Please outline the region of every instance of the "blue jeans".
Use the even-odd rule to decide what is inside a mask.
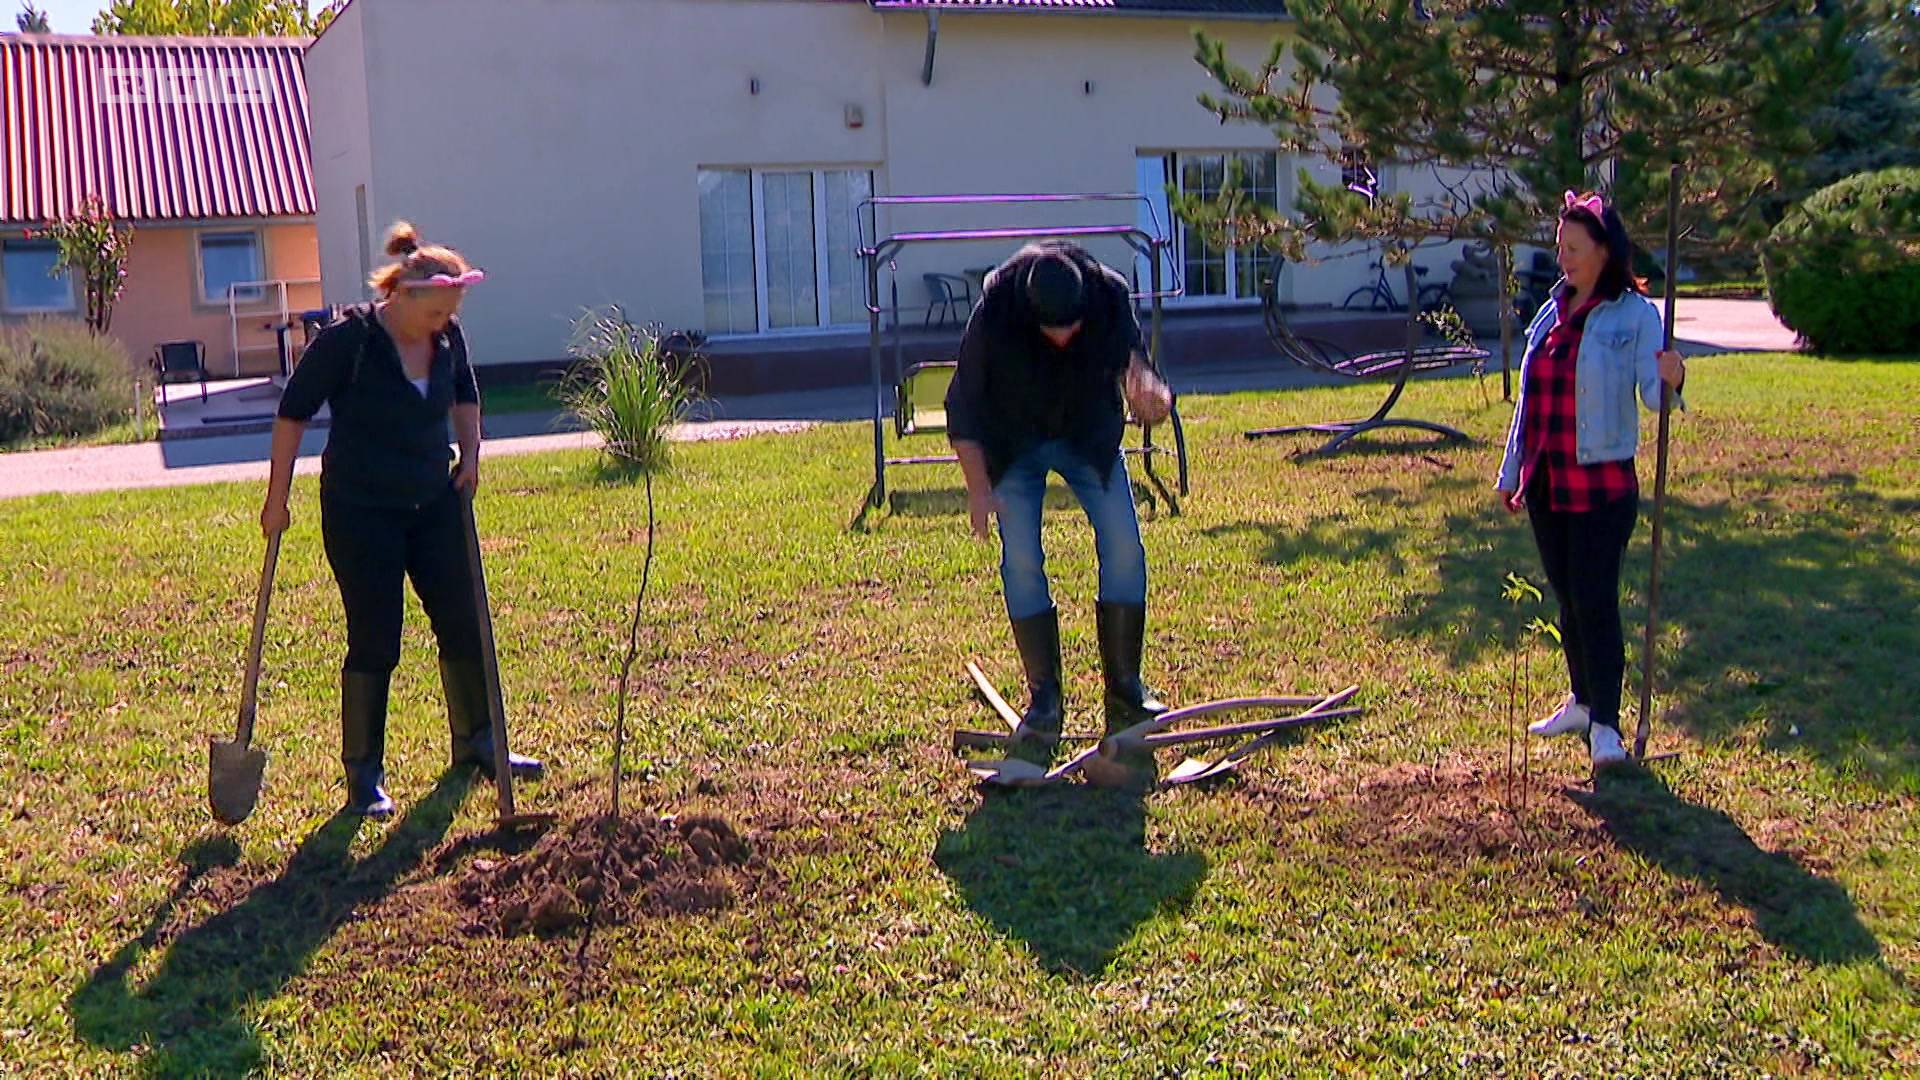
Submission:
[[[1147,565],[1123,452],[1116,452],[1104,487],[1100,473],[1089,465],[1063,440],[1052,440],[1033,447],[1011,464],[993,491],[1001,504],[997,518],[1002,551],[1001,572],[1005,600],[1010,618],[1016,621],[1046,612],[1054,606],[1050,594],[1041,539],[1042,512],[1048,473],[1059,474],[1078,500],[1094,530],[1099,569],[1099,601],[1143,605],[1147,594]]]

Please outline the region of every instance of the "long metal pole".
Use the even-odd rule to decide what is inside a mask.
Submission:
[[[875,251],[867,255],[870,334],[870,365],[874,403],[873,416],[874,482],[869,504],[876,509],[883,503],[885,491],[885,452],[883,422],[884,403],[878,279],[879,253]]]
[[[1652,518],[1651,555],[1639,715],[1633,750],[1635,758],[1644,759],[1650,734],[1653,691],[1655,679],[1655,650],[1658,626],[1658,605],[1669,442],[1672,389],[1662,377],[1657,450],[1654,506]],[[1674,344],[1679,201],[1681,166],[1675,163],[1670,167],[1665,281],[1663,349],[1670,350]]]
[[[1512,378],[1513,312],[1515,300],[1511,286],[1515,279],[1513,263],[1513,249],[1511,244],[1500,244],[1495,246],[1499,256],[1501,320],[1500,324],[1502,368],[1503,401],[1512,401]]]

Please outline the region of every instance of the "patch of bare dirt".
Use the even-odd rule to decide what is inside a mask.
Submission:
[[[465,930],[470,933],[559,935],[587,925],[617,925],[648,917],[700,914],[730,908],[764,864],[732,825],[721,817],[705,815],[677,819],[596,816],[561,824],[523,854],[503,859],[476,858],[451,885],[449,895],[466,910]]]
[[[1604,826],[1562,796],[1558,783],[1542,776],[1537,765],[1524,792],[1516,775],[1510,782],[1500,765],[1456,757],[1432,763],[1401,762],[1355,777],[1322,772],[1286,774],[1251,786],[1256,799],[1273,805],[1291,818],[1326,816],[1335,841],[1349,850],[1448,860],[1513,856],[1544,849],[1599,848],[1608,845]]]
[[[1811,873],[1830,876],[1835,870],[1834,862],[1817,845],[1808,824],[1789,819],[1771,819],[1760,822],[1752,831],[1752,839],[1760,849],[1790,858]],[[1824,831],[1833,828],[1829,822],[1821,821],[1814,826]],[[1846,835],[1845,831],[1831,832],[1827,836]]]
[[[1342,831],[1353,844],[1387,845],[1401,851],[1439,857],[1494,857],[1521,853],[1549,846],[1564,849],[1573,844],[1597,848],[1606,844],[1603,828],[1554,790],[1541,790],[1540,776],[1532,777],[1532,790],[1521,792],[1516,778],[1511,799],[1501,769],[1454,758],[1434,765],[1399,763],[1365,778],[1346,800],[1354,815]]]

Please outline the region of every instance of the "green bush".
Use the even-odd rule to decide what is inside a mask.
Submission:
[[[124,346],[112,337],[96,333],[76,321],[33,320],[19,325],[0,326],[0,446],[30,439],[86,436],[128,418],[134,406],[134,375]]]
[[[1774,312],[1815,350],[1839,353],[1920,353],[1920,168],[1896,168],[1853,176],[1821,190],[1791,212],[1774,229],[1763,252],[1763,264]]]
[[[685,418],[700,398],[694,384],[693,358],[685,353],[685,335],[664,336],[658,328],[637,326],[616,311],[587,315],[577,326],[571,351],[577,360],[560,387],[559,399],[589,428],[603,437],[606,452],[622,465],[650,473],[665,467],[668,457],[667,435],[671,426]]]

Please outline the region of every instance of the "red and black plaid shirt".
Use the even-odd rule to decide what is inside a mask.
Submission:
[[[1597,297],[1569,314],[1564,307],[1570,297],[1562,293],[1560,318],[1529,365],[1524,390],[1528,409],[1523,419],[1522,464],[1518,494],[1528,492],[1542,477],[1547,491],[1547,509],[1559,512],[1589,512],[1638,491],[1634,460],[1583,464],[1577,458],[1576,357],[1588,315],[1599,301]]]

